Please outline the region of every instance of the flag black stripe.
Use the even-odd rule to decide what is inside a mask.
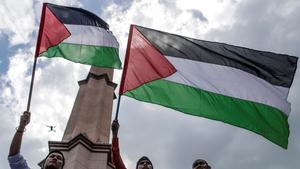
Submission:
[[[103,20],[96,15],[88,11],[81,8],[77,8],[71,7],[61,6],[53,4],[47,3],[47,6],[60,21],[65,24],[82,25],[96,26],[99,27],[103,28],[107,30],[109,29],[109,25]]]
[[[199,61],[227,66],[240,69],[265,80],[274,85],[290,88],[297,66],[297,57],[287,55],[255,50],[221,43],[198,40],[173,34],[138,26],[135,27],[158,49],[165,55]]]

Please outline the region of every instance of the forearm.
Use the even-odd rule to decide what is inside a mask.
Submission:
[[[15,134],[14,135],[13,139],[11,143],[9,152],[9,156],[15,155],[20,152],[21,145],[23,133],[24,131],[24,127],[18,127],[18,128]]]
[[[113,137],[112,144],[113,161],[113,162],[116,168],[117,169],[126,169],[126,166],[124,164],[120,154],[119,146],[119,142],[117,137]]]

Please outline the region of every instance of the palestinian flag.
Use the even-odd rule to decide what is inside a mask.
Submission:
[[[121,62],[118,55],[118,43],[112,32],[109,31],[109,25],[99,17],[92,13],[83,9],[70,7],[60,6],[48,3],[44,3],[42,13],[39,34],[36,52],[36,56],[44,56],[49,58],[56,57],[62,57],[74,62],[96,66],[98,67],[121,68]]]
[[[261,51],[220,43],[198,40],[138,26],[131,26],[130,31],[123,75],[120,89],[120,93],[141,101],[162,105],[190,115],[198,116],[220,121],[243,128],[247,129],[259,134],[284,148],[288,146],[289,127],[287,119],[290,112],[290,104],[287,100],[288,93],[296,70],[297,62],[297,58],[292,56]]]

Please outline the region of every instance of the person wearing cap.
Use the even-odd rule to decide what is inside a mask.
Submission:
[[[192,166],[192,169],[211,169],[211,168],[205,160],[201,159],[196,159],[198,160],[195,160]]]
[[[119,147],[118,132],[119,128],[119,124],[117,120],[114,120],[112,124],[112,135],[113,133],[112,142],[112,152],[113,162],[116,168],[117,169],[127,169],[123,162],[123,161],[121,157]],[[136,169],[153,169],[153,165],[149,158],[145,156],[142,156],[137,162]]]
[[[29,124],[30,120],[30,112],[25,111],[21,116],[19,125],[17,128],[10,146],[9,154],[8,158],[9,164],[11,169],[29,169],[28,165],[26,161],[20,153],[20,151],[22,140],[23,134],[25,130],[25,127]],[[48,154],[46,158],[43,166],[42,169],[63,169],[65,162],[63,154],[59,151],[53,151]]]

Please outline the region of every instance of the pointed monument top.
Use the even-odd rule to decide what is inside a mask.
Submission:
[[[90,73],[92,73],[98,75],[107,74],[109,78],[110,81],[114,80],[113,79],[113,69],[109,68],[101,68],[93,66],[90,68]]]

